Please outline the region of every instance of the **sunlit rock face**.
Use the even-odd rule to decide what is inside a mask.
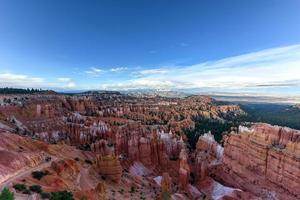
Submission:
[[[64,159],[66,160],[54,161],[51,163],[51,167],[59,176],[64,178],[65,179],[72,179],[74,180],[77,176],[80,171],[79,167],[76,162],[75,160],[69,159]]]
[[[171,193],[172,191],[172,187],[171,189],[172,182],[171,178],[168,173],[163,173],[162,179],[161,180],[161,184],[162,192],[164,192]]]
[[[239,127],[239,134],[234,133],[229,135],[225,140],[224,147],[224,171],[226,172],[221,175],[223,180],[231,184],[250,191],[258,195],[261,195],[266,192],[261,188],[266,188],[267,191],[272,192],[280,199],[293,199],[300,198],[300,150],[300,133],[299,131],[283,127],[273,126],[266,124],[254,124],[251,128]]]
[[[180,161],[179,172],[179,185],[183,190],[187,188],[188,182],[189,184],[190,168],[188,162],[188,157],[187,150],[183,148],[180,153],[179,157]]]
[[[17,135],[13,135],[8,132],[4,132],[0,130],[0,136],[1,134],[0,141],[0,182],[4,181],[10,177],[17,171],[25,169],[27,167],[34,167],[42,163],[44,158],[43,153],[39,150],[43,149],[47,150],[47,146],[39,142],[34,143],[28,139],[25,139]]]
[[[218,161],[222,161],[223,157],[224,148],[219,144],[215,141],[214,137],[210,132],[205,134],[204,135],[199,137],[196,147],[197,152],[205,152],[210,156]]]
[[[200,182],[205,179],[208,175],[209,170],[216,165],[220,165],[222,163],[223,159],[223,154],[224,150],[222,146],[216,142],[213,135],[209,132],[199,137],[196,147],[195,158],[195,165],[194,169],[195,173],[195,181],[199,183]]]
[[[97,167],[99,171],[99,173],[117,183],[120,181],[122,173],[122,167],[118,159],[114,156],[108,155],[110,156],[105,156],[97,155],[96,162]]]
[[[107,189],[105,183],[101,182],[100,182],[95,189],[95,199],[104,200],[108,199],[107,198]]]

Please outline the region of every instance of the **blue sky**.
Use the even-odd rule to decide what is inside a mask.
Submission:
[[[100,0],[94,1],[40,0],[0,0],[0,86],[49,88],[59,90],[105,89],[110,90],[142,89],[195,90],[209,92],[273,93],[280,95],[300,95],[300,1],[296,0],[226,0],[191,0],[187,1],[177,0]]]

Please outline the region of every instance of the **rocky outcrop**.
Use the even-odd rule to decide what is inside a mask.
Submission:
[[[107,140],[101,139],[100,140],[96,142],[91,144],[91,151],[96,152],[94,153],[100,154],[104,156],[109,155],[114,155],[115,151],[114,146],[111,145],[113,144],[109,144]]]
[[[106,200],[107,198],[107,188],[105,184],[106,183],[101,182],[99,183],[98,183],[95,189],[95,194],[96,198],[94,199],[101,200]]]
[[[159,139],[157,134],[155,133],[153,134],[153,138],[151,141],[151,159],[152,163],[157,163],[156,165],[160,167],[162,170],[166,170],[168,166],[169,158],[166,151],[165,147],[164,142]]]
[[[29,167],[34,167],[38,165],[43,162],[44,158],[43,150],[47,151],[47,145],[40,142],[35,142],[30,140],[8,132],[0,132],[0,183],[8,178],[15,173],[23,170]]]
[[[140,137],[139,144],[139,152],[140,152],[139,156],[139,160],[146,166],[151,166],[152,162],[150,161],[152,161],[151,156],[152,158],[151,151],[151,139],[149,138],[142,137],[141,139]]]
[[[180,148],[179,147],[178,138],[175,137],[175,135],[170,139],[168,133],[158,133],[155,131],[142,134],[138,132],[134,131],[129,133],[123,132],[124,133],[118,132],[116,135],[116,153],[120,155],[124,155],[125,159],[128,161],[139,161],[145,165],[149,167],[151,166],[158,167],[162,169],[166,169],[168,165],[168,161],[172,154],[175,154],[176,157],[178,157]]]
[[[180,153],[179,157],[180,161],[179,172],[179,185],[182,190],[184,190],[186,189],[189,182],[190,170],[190,168],[188,164],[188,157],[187,150],[184,148],[183,148]]]
[[[113,181],[118,183],[120,181],[122,173],[122,168],[119,161],[116,157],[111,155],[105,156],[97,155],[96,160],[97,170],[98,168],[99,174],[101,174],[103,176],[108,178]]]
[[[172,182],[171,178],[168,173],[163,173],[162,179],[161,182],[161,188],[162,192],[161,197],[162,199],[166,199],[163,197],[168,196],[172,193]]]
[[[194,171],[195,177],[194,176],[195,182],[200,182],[207,178],[208,174],[208,173],[213,166],[217,165],[222,163],[223,157],[223,147],[215,141],[214,136],[209,132],[199,137],[196,147]]]
[[[196,151],[200,153],[202,152],[206,153],[210,160],[215,159],[221,161],[223,157],[223,152],[224,150],[222,146],[216,142],[213,135],[209,132],[210,133],[207,133],[202,136],[200,136],[196,145]]]
[[[80,171],[78,166],[75,160],[68,159],[64,159],[66,160],[54,161],[51,163],[51,167],[60,177],[67,178],[76,178],[78,174]]]
[[[232,133],[225,139],[224,148],[224,171],[222,179],[233,185],[234,185],[252,192],[260,196],[263,194],[262,187],[277,194],[274,195],[281,199],[291,199],[300,198],[300,132],[292,129],[264,124],[255,124],[250,129],[243,127],[239,127],[239,134]],[[234,181],[231,180],[233,176]]]

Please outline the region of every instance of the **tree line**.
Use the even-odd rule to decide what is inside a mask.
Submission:
[[[5,88],[0,88],[0,94],[30,94],[37,93],[46,92],[50,90],[35,89],[33,88],[21,89],[23,88],[15,88],[3,87]]]

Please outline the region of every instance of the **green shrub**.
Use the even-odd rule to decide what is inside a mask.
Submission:
[[[168,158],[172,161],[177,161],[178,159],[178,157],[174,155],[172,155]]]
[[[42,192],[41,191],[40,195],[42,199],[49,199],[51,197],[50,193]]]
[[[53,159],[49,156],[45,158],[46,163],[47,162],[49,162]]]
[[[9,191],[7,188],[4,188],[0,194],[0,200],[14,200],[15,198],[14,197],[14,193]]]
[[[130,190],[130,193],[135,193],[136,190],[135,187],[132,186]]]
[[[47,171],[35,171],[33,172],[32,173],[32,177],[38,180],[41,180],[44,176],[49,175],[49,172]]]
[[[16,184],[12,187],[18,191],[23,191],[27,189],[25,185],[23,184]]]
[[[163,191],[161,195],[162,200],[170,200],[171,198],[171,197],[170,193],[169,193],[165,191]]]
[[[52,191],[50,200],[74,200],[73,195],[71,192],[65,191],[61,191],[59,192],[53,192]]]
[[[31,193],[32,192],[28,189],[25,189],[23,192],[23,194],[27,194],[30,195]]]
[[[33,192],[37,193],[41,193],[42,191],[42,190],[41,186],[37,185],[33,185],[28,188]]]

